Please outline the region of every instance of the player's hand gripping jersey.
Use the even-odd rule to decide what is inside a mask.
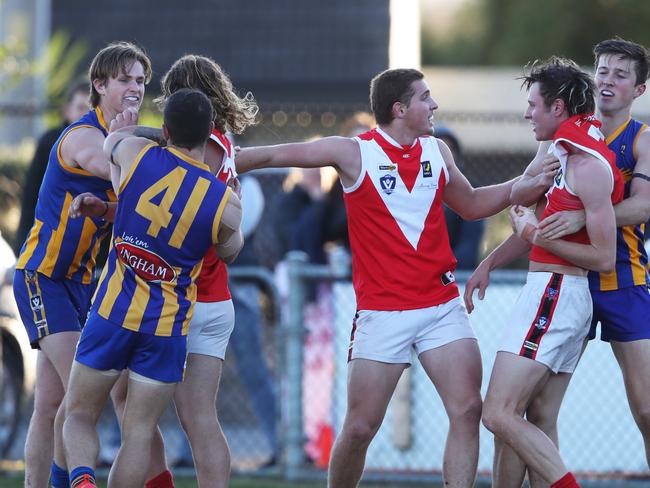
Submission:
[[[201,269],[202,260],[208,249],[215,244],[221,216],[231,190],[214,176],[204,163],[193,160],[172,148],[163,148],[152,144],[143,149],[119,190],[117,212],[114,225],[113,246],[93,303],[92,311],[109,321],[133,331],[162,336],[186,335],[196,297],[195,281]]]
[[[611,174],[611,198],[613,205],[623,200],[624,185],[622,175],[616,166],[614,153],[607,147],[604,137],[600,131],[600,122],[592,116],[576,115],[563,122],[555,133],[552,144],[548,151],[553,151],[560,161],[560,169],[555,178],[552,186],[546,194],[547,203],[540,221],[554,213],[567,210],[580,210],[584,209],[582,202],[571,189],[567,183],[565,177],[567,169],[568,147],[573,146],[597,158],[599,162],[606,166]],[[533,245],[530,255],[530,260],[535,262],[573,266],[574,264],[554,254],[539,246]],[[583,244],[590,244],[587,230],[583,227],[580,231],[562,238],[567,241]]]
[[[85,217],[78,219],[68,218],[68,209],[75,196],[84,192],[90,192],[102,200],[116,201],[116,198],[110,181],[104,180],[81,168],[69,166],[61,157],[61,145],[69,133],[80,128],[90,127],[98,129],[106,136],[108,129],[100,109],[96,107],[64,130],[51,150],[45,175],[39,193],[35,214],[35,221],[22,248],[16,268],[39,272],[53,280],[68,279],[86,284],[91,283],[95,266],[95,260],[101,241],[108,233],[109,224],[100,218]]]
[[[353,282],[357,298],[357,308],[361,310],[405,310],[429,307],[444,303],[458,296],[458,290],[453,277],[456,261],[451,250],[442,209],[442,195],[449,176],[436,139],[432,137],[421,137],[410,147],[403,147],[378,128],[357,137],[361,153],[361,173],[354,185],[345,189],[344,197],[348,215],[352,256]]]

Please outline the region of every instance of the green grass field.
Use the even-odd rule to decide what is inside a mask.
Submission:
[[[305,483],[291,483],[275,480],[267,480],[259,478],[252,479],[234,478],[229,485],[233,488],[316,488],[325,486],[325,481],[317,481]],[[0,475],[0,487],[5,488],[23,488],[23,480],[22,476],[14,475],[4,476]],[[175,484],[176,488],[194,488],[197,486],[195,478],[191,477],[175,477]],[[407,485],[382,484],[380,485],[371,485],[361,484],[365,488],[403,488]],[[106,486],[106,479],[100,479],[100,486]],[[439,488],[436,486],[426,485],[430,488]]]

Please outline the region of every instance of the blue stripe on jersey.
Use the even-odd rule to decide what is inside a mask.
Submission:
[[[617,233],[616,266],[611,273],[589,273],[590,289],[594,290],[607,291],[645,284],[650,286],[650,278],[647,271],[648,259],[644,245],[644,224],[618,227]],[[616,155],[616,164],[623,174],[625,182],[625,198],[629,197],[632,178],[636,163],[635,144],[639,134],[647,128],[643,123],[630,118],[607,139],[608,146]]]
[[[100,109],[96,107],[64,130],[50,151],[48,164],[40,190],[35,211],[35,222],[22,248],[16,268],[37,271],[53,279],[69,279],[87,284],[91,282],[95,264],[95,258],[101,241],[108,233],[109,224],[98,218],[82,218],[72,219],[68,217],[68,208],[74,197],[82,192],[91,192],[101,199],[116,201],[111,182],[101,179],[82,169],[70,166],[61,158],[60,149],[61,143],[71,131],[84,127],[91,127],[100,130],[105,137],[107,129]]]

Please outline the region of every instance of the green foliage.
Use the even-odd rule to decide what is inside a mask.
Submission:
[[[474,0],[459,11],[454,23],[454,34],[445,42],[436,42],[435,36],[425,31],[423,37],[423,64],[519,65],[535,59],[544,59],[553,54],[569,57],[584,66],[593,63],[592,51],[593,45],[600,41],[617,35],[650,46],[650,31],[647,27],[650,20],[650,2],[641,2],[634,0],[555,0]]]
[[[15,38],[11,37],[4,42],[0,44],[0,93],[7,91],[17,86],[24,77],[29,74],[31,68],[30,64],[26,58],[27,48],[25,43]]]

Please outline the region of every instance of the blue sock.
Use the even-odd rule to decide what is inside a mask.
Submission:
[[[92,478],[93,484],[95,481],[95,472],[92,468],[84,466],[80,466],[70,471],[70,486],[74,487],[76,483],[81,482],[83,475],[88,475]]]
[[[70,488],[70,483],[69,478],[67,470],[60,467],[53,461],[51,467],[51,484],[52,488]]]

